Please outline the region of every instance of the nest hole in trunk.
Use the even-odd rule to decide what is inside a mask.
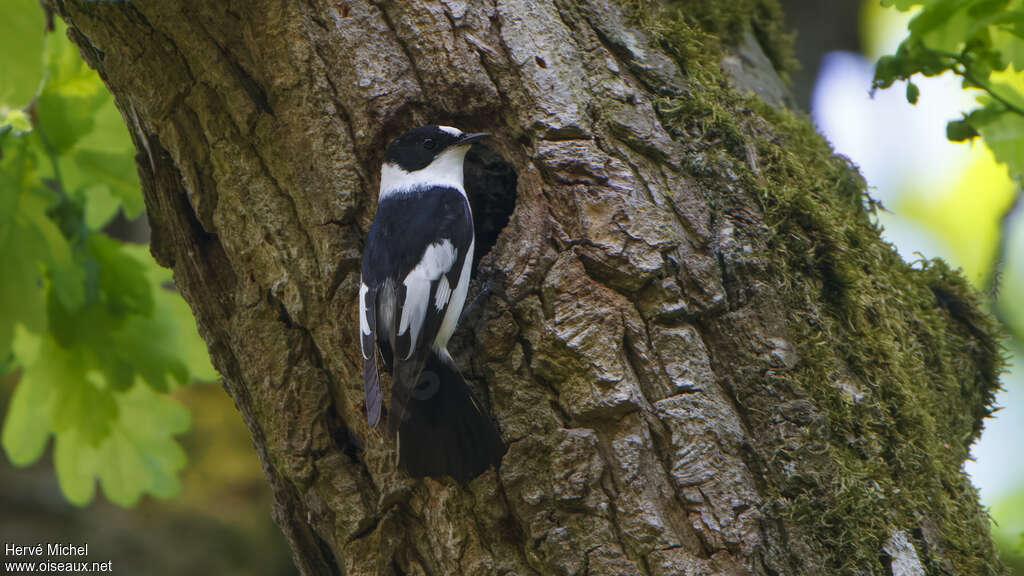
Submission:
[[[514,167],[497,152],[483,144],[476,144],[469,149],[464,166],[464,182],[467,195],[472,209],[475,232],[475,244],[473,270],[476,270],[481,260],[494,246],[501,231],[508,223],[516,204],[517,175]]]

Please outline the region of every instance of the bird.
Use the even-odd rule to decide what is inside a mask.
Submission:
[[[425,125],[406,131],[388,144],[383,157],[377,208],[364,245],[359,292],[359,322],[365,402],[369,427],[377,427],[382,415],[381,370],[391,375],[391,397],[386,419],[388,433],[397,439],[398,467],[414,478],[450,476],[463,484],[498,463],[506,450],[496,427],[477,401],[446,348],[459,322],[468,291],[475,244],[473,216],[462,178],[465,158],[470,146],[488,135],[484,133],[465,133],[451,126]]]

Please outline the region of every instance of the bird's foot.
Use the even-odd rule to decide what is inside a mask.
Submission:
[[[463,310],[462,315],[462,319],[465,319],[472,315],[476,310],[478,306],[482,304],[482,300],[485,300],[490,293],[491,289],[491,279],[489,278],[483,282],[480,290]]]

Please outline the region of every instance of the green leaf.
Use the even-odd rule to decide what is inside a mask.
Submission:
[[[24,203],[33,203],[36,209],[25,211],[25,218],[37,231],[42,240],[40,248],[46,250],[45,262],[50,273],[50,278],[55,293],[65,307],[72,310],[82,305],[85,297],[84,290],[85,274],[80,265],[73,260],[71,249],[65,237],[51,218],[44,211],[47,204],[37,199],[25,198]]]
[[[986,144],[992,151],[998,161],[1007,164],[1012,177],[1019,177],[1024,175],[1024,117],[1018,114],[1007,113],[998,121],[986,124],[980,128],[980,133]]]
[[[68,39],[66,24],[60,19],[55,19],[53,32],[48,36],[45,59],[46,71],[48,75],[44,91],[54,92],[69,96],[77,96],[90,98],[108,93],[96,72],[90,68],[82,58],[78,47]]]
[[[57,434],[74,429],[82,440],[93,446],[99,445],[111,433],[111,423],[117,419],[117,407],[112,393],[95,374],[91,376],[80,366],[74,366],[77,370],[68,372],[65,377],[59,380],[59,391],[60,401],[54,404],[52,417],[53,429]]]
[[[39,336],[28,331],[23,327],[19,326],[15,330],[14,340],[11,347],[11,350],[22,366],[34,364],[37,360],[43,339]]]
[[[918,86],[912,82],[908,81],[906,88],[906,97],[908,102],[912,104],[916,104],[918,100],[920,92]]]
[[[102,468],[98,463],[98,450],[80,437],[75,430],[70,430],[60,435],[55,439],[54,463],[59,485],[66,498],[75,505],[84,506],[92,500],[95,490],[95,480],[98,470]]]
[[[144,318],[135,315],[127,321],[122,329],[114,335],[114,342],[118,349],[118,356],[130,358],[135,368],[146,382],[157,391],[166,392],[169,388],[168,375],[174,379],[178,385],[188,384],[189,369],[179,356],[180,350],[164,347],[176,339],[175,326],[164,317]]]
[[[99,289],[111,314],[121,316],[131,314],[146,316],[152,314],[154,304],[152,289],[146,275],[146,270],[143,262],[130,255],[122,243],[102,234],[90,234],[87,243],[88,252],[95,260],[99,266]]]
[[[82,137],[61,164],[66,188],[78,194],[84,200],[87,225],[92,229],[99,229],[123,206],[126,217],[135,219],[145,209],[134,158],[135,150],[120,113],[114,105],[113,99],[107,97],[96,113],[94,129]]]
[[[110,500],[123,506],[133,506],[144,492],[166,499],[179,491],[177,474],[185,464],[184,453],[173,438],[189,429],[188,411],[168,397],[156,394],[149,387],[136,385],[123,392],[113,392],[102,373],[95,370],[91,354],[84,348],[62,348],[52,338],[44,337],[37,352],[28,354],[37,360],[25,368],[4,424],[2,443],[11,460],[22,466],[39,458],[49,433],[56,434],[55,465],[62,490],[71,502],[82,506],[93,498],[96,477]]]
[[[987,107],[998,101],[992,94],[996,95],[1001,99],[1007,101],[1012,105],[1019,109],[1024,109],[1024,94],[1013,85],[1005,82],[993,82],[991,86],[993,94],[984,93],[978,97],[978,101]],[[1002,107],[1002,102],[998,104]]]
[[[4,108],[18,109],[26,106],[38,90],[43,73],[43,57],[45,18],[37,0],[4,0],[0,5],[0,54],[6,55],[0,59],[0,111]]]
[[[181,490],[177,475],[186,463],[186,455],[172,437],[187,431],[190,421],[188,411],[169,397],[158,395],[144,387],[135,386],[130,392],[118,395],[118,405],[123,416],[112,435],[100,448],[105,466],[100,470],[99,475],[105,493],[110,500],[122,506],[134,506],[143,493],[149,493],[159,498],[171,498]]]
[[[1004,10],[1010,0],[978,0],[971,4],[967,10],[967,15],[974,20],[984,20]]]
[[[74,430],[57,436],[55,455],[55,464],[61,488],[70,501],[79,505],[87,504],[93,498],[95,478],[99,478],[105,494],[112,502],[125,507],[134,506],[145,492],[160,498],[171,498],[181,490],[177,475],[187,462],[186,455],[173,438],[189,428],[189,414],[181,405],[167,397],[158,395],[144,387],[137,387],[117,397],[118,408],[122,416],[109,436],[97,448],[88,443]]]
[[[80,171],[83,180],[105,186],[111,195],[119,199],[128,218],[136,218],[143,212],[144,206],[136,165],[132,155],[119,152],[111,152],[88,149],[79,149],[74,152],[73,158]]]
[[[998,49],[1007,63],[1013,65],[1017,71],[1024,70],[1024,10],[1011,10],[996,16],[992,19],[993,29],[993,48]]]
[[[135,316],[127,320],[122,329],[113,332],[111,342],[119,357],[130,360],[144,380],[157,391],[165,391],[170,387],[169,376],[178,386],[187,384],[190,376],[206,380],[216,380],[217,374],[209,363],[209,355],[204,343],[198,336],[193,315],[180,295],[163,287],[171,278],[170,271],[155,264],[144,245],[126,245],[122,250],[145,264],[145,273],[154,294],[154,312],[150,317]]]
[[[23,377],[30,381],[37,380],[46,384],[53,392],[57,400],[50,404],[50,427],[57,435],[73,430],[78,434],[80,439],[95,446],[109,434],[111,424],[117,417],[117,410],[110,392],[96,373],[91,373],[89,359],[80,348],[62,348],[52,338],[46,337],[40,345],[36,362],[24,368]]]
[[[210,363],[210,354],[203,339],[199,336],[194,316],[189,306],[178,293],[164,286],[172,281],[171,271],[156,264],[146,246],[138,245],[125,246],[126,251],[146,263],[147,275],[156,296],[155,317],[163,320],[173,326],[168,332],[173,335],[173,339],[161,344],[166,348],[179,351],[183,361],[192,377],[202,381],[216,381],[220,376]]]
[[[37,127],[56,154],[62,154],[71,149],[79,139],[94,129],[94,123],[92,116],[102,103],[105,95],[101,93],[89,95],[65,94],[52,89],[48,83],[36,104],[39,119]]]
[[[22,190],[38,183],[38,175],[35,170],[36,162],[24,139],[15,137],[8,133],[0,136],[0,249],[4,246],[7,239],[7,234],[13,225],[15,214]]]
[[[968,120],[962,119],[948,122],[946,129],[947,139],[956,142],[969,140],[978,136],[978,133]]]
[[[95,129],[80,140],[79,146],[86,149],[109,152],[119,152],[134,156],[135,148],[127,129],[125,121],[120,112],[115,105],[113,97],[107,93],[107,97],[94,116]]]
[[[1024,70],[1024,38],[1019,35],[1010,33],[1005,30],[997,30],[993,33],[994,45],[1000,52],[1006,63],[1013,66],[1018,71]],[[1019,28],[1019,30],[1024,34],[1024,27]]]
[[[965,17],[956,17],[958,12],[967,7],[970,3],[963,0],[940,0],[927,7],[912,19],[908,27],[912,35],[916,36],[925,41],[930,48],[949,51],[958,51],[958,46],[965,41],[969,27],[969,23]]]
[[[4,422],[0,441],[8,458],[13,465],[20,467],[28,465],[38,460],[44,450],[50,434],[50,409],[53,399],[53,390],[47,381],[33,376],[23,376],[13,392]]]
[[[108,186],[98,184],[86,188],[82,191],[87,200],[85,204],[85,224],[91,230],[98,230],[104,227],[117,213],[121,205],[120,199],[114,196]]]
[[[50,256],[46,247],[46,235],[36,225],[47,204],[31,194],[21,194],[17,196],[17,206],[0,225],[2,229],[0,252],[5,257],[0,260],[0,357],[7,357],[14,325],[21,324],[33,331],[43,331],[47,323],[45,290],[46,284],[43,263],[47,262]],[[30,162],[19,168],[28,172]],[[0,170],[4,176],[11,176],[6,170]],[[16,173],[13,180],[21,180]]]
[[[44,255],[38,248],[38,244],[32,245],[27,242],[39,242],[41,239],[37,231],[26,226],[24,222],[16,222],[8,237],[8,247],[19,246],[19,250],[10,251],[4,249],[5,258],[0,263],[0,277],[5,278],[0,284],[0,318],[13,323],[21,323],[31,330],[40,331],[46,327],[45,286],[40,261]]]
[[[28,160],[25,156],[25,148],[23,143],[11,137],[9,133],[0,135],[0,254],[4,254],[14,226],[14,218],[22,183],[22,173]],[[0,362],[5,362],[8,356],[15,323],[15,311],[9,310],[16,288],[7,284],[12,284],[10,275],[19,273],[21,266],[10,266],[10,262],[0,262],[0,291]],[[13,141],[17,144],[13,147],[8,143]]]
[[[874,87],[879,88],[887,88],[893,84],[896,80],[904,75],[904,71],[903,60],[899,57],[890,55],[881,57],[876,64],[875,75],[873,83]]]
[[[966,117],[974,128],[978,129],[990,123],[998,121],[1007,111],[1000,106],[991,103],[979,108],[971,111]]]
[[[47,80],[36,103],[38,122],[37,127],[55,153],[60,154],[69,150],[81,139],[93,130],[95,123],[95,115],[108,100],[110,96],[97,73],[89,68],[81,58],[77,48],[66,37],[66,26],[58,19],[54,32],[48,38],[46,61]]]
[[[894,7],[901,11],[906,11],[917,5],[921,4],[921,0],[881,0],[881,5],[887,7]]]

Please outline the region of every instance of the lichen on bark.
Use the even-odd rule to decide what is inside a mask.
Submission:
[[[860,178],[800,116],[737,90],[747,72],[771,79],[779,71],[721,67],[741,38],[785,71],[787,51],[773,1],[667,2],[592,0],[250,2],[243,8],[195,1],[110,3],[52,0],[89,62],[101,72],[134,134],[156,253],[190,303],[213,358],[252,433],[277,501],[275,514],[305,574],[757,574],[886,573],[894,560],[935,573],[998,573],[983,510],[960,466],[988,411],[1002,361],[994,328],[963,279],[939,262],[908,266],[879,237]],[[502,465],[462,488],[448,479],[413,481],[395,471],[393,442],[365,425],[354,312],[361,243],[373,212],[381,150],[408,125],[437,122],[494,133],[494,148],[516,172],[488,159],[480,182],[515,183],[514,212],[476,272],[492,288],[452,340],[455,359],[495,417],[510,448]]]

